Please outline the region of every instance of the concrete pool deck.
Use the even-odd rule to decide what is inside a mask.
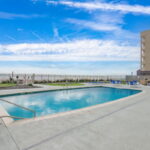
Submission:
[[[55,150],[111,150],[146,150],[150,149],[150,132],[150,118],[149,120],[150,112],[150,87],[141,86],[141,87],[135,89],[141,89],[145,92],[135,95],[114,102],[109,104],[103,105],[99,105],[83,111],[77,111],[74,113],[68,113],[65,115],[59,115],[56,117],[48,117],[44,119],[33,119],[27,122],[23,121],[14,122],[7,126],[0,120],[0,150],[50,150],[48,149]],[[0,91],[0,94],[7,94],[7,91]],[[120,88],[129,88],[129,87],[121,85]],[[60,87],[48,87],[53,89],[57,89]],[[20,91],[28,92],[27,89]],[[14,94],[12,90],[11,90],[10,94]],[[113,86],[108,84],[105,86]],[[44,86],[44,90],[48,89]]]

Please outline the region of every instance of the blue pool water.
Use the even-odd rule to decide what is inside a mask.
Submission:
[[[96,88],[92,88],[76,89],[65,90],[53,91],[36,93],[20,95],[9,96],[1,97],[2,98],[18,104],[32,109],[36,111],[37,115],[37,116],[41,116],[49,114],[51,114],[73,110],[91,106],[116,100],[120,98],[126,97],[140,92],[139,90],[119,89],[115,88],[97,87]],[[33,118],[33,113],[19,108],[10,104],[7,104],[3,102],[0,102],[10,115],[14,116],[31,118],[32,116]]]

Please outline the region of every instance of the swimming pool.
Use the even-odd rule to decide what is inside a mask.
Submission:
[[[65,112],[68,111],[82,108],[91,106],[108,102],[132,95],[140,92],[139,90],[121,89],[116,88],[98,87],[90,88],[84,88],[76,89],[62,90],[43,92],[42,92],[27,94],[9,96],[1,97],[2,98],[23,106],[30,108],[36,111],[36,115],[39,116],[43,116],[49,114],[53,114],[61,112]],[[12,105],[2,102],[0,102],[10,115],[15,116],[28,118],[32,118],[33,117],[33,113],[22,109]]]

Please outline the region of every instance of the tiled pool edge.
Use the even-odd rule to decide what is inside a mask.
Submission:
[[[122,98],[109,102],[104,103],[91,106],[84,108],[82,108],[74,110],[63,112],[58,113],[54,114],[49,114],[44,116],[40,116],[35,118],[29,118],[21,120],[15,121],[14,121],[7,125],[11,125],[11,123],[16,124],[24,124],[32,122],[37,121],[48,119],[57,118],[55,117],[60,117],[73,114],[77,113],[84,112],[96,109],[96,108],[100,108],[108,105],[120,102],[131,99],[131,100],[135,97],[136,97],[145,93],[145,91],[140,91],[142,92],[133,95]]]
[[[60,90],[73,89],[88,88],[101,87],[116,88],[123,89],[138,90],[142,92],[133,95],[118,99],[113,101],[100,104],[99,104],[92,106],[84,108],[74,110],[65,112],[63,112],[55,114],[51,114],[47,115],[34,118],[29,118],[21,120],[15,121],[11,118],[10,117],[4,118],[3,119],[4,122],[7,126],[12,124],[13,123],[26,123],[30,122],[35,121],[46,119],[48,119],[61,116],[68,115],[79,112],[83,111],[87,111],[98,107],[102,107],[108,105],[118,102],[123,101],[121,100],[126,100],[133,97],[138,96],[144,93],[145,93],[145,91],[141,89],[139,89],[128,87],[122,87],[118,86],[118,87],[103,85],[94,85],[90,86],[84,86],[80,87],[82,86],[74,87],[62,87],[50,89],[46,89],[35,91],[22,92],[18,93],[17,92],[14,94],[12,95],[19,94],[26,94],[42,92],[55,91]],[[1,112],[6,115],[9,116],[10,116],[4,108],[0,105],[1,106],[0,108],[0,112]],[[0,96],[10,96],[13,94],[9,94],[1,95],[0,93]]]
[[[49,119],[59,117],[67,115],[75,114],[76,113],[88,111],[96,108],[100,108],[108,105],[120,102],[130,99],[131,99],[140,95],[144,94],[146,92],[144,91],[140,91],[142,92],[133,95],[122,98],[112,101],[104,103],[91,106],[84,108],[82,108],[78,109],[69,111],[57,113],[55,114],[51,114],[43,116],[38,116],[40,117],[25,119],[11,122],[14,124],[16,123],[19,124],[17,123],[22,124],[29,123],[34,121],[38,121],[46,119]],[[12,124],[7,124],[10,125]]]
[[[69,87],[70,86],[66,87],[55,87],[57,86],[50,88],[51,87],[46,88],[42,88],[34,89],[36,88],[32,89],[20,89],[20,91],[17,91],[10,93],[7,92],[11,92],[9,90],[5,91],[6,90],[2,90],[7,93],[5,93],[1,93],[1,90],[0,93],[0,97],[19,95],[20,93],[20,95],[25,94],[37,93],[42,92],[47,92],[51,91],[64,90],[79,89],[85,88],[100,87],[108,87],[123,89],[138,90],[140,91],[142,89],[133,88],[135,87],[123,86],[112,86],[108,84],[103,84],[99,85],[92,85],[88,86],[90,85],[86,86],[88,85],[83,86],[79,86]],[[21,91],[23,90],[29,90],[27,91]]]
[[[35,93],[44,92],[53,91],[62,90],[73,89],[86,88],[97,87],[101,87],[101,85],[96,85],[92,86],[83,86],[67,87],[55,87],[57,86],[50,88],[51,87],[45,88],[41,86],[41,88],[33,89],[20,89],[20,92],[18,88],[17,91],[15,90],[16,91],[12,90],[4,90],[0,91],[0,96],[0,97],[7,96],[11,96],[21,94],[28,94]],[[1,118],[0,119],[2,119],[6,126],[10,125],[12,123],[16,122],[16,121],[13,120],[8,113],[4,108],[4,106],[3,108],[1,104],[0,107],[0,114],[3,116],[7,116],[9,117]],[[28,119],[24,119],[21,121],[25,120],[34,119],[36,118],[26,118]],[[4,92],[4,94],[2,93],[1,92]],[[18,123],[18,120],[17,122]]]

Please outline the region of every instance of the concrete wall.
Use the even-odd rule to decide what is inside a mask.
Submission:
[[[150,30],[145,31],[141,32],[141,66],[140,70],[137,71],[137,75],[139,76],[140,83],[145,85],[149,83],[150,81]]]
[[[142,32],[141,35],[141,71],[150,71],[150,30],[149,30]]]

